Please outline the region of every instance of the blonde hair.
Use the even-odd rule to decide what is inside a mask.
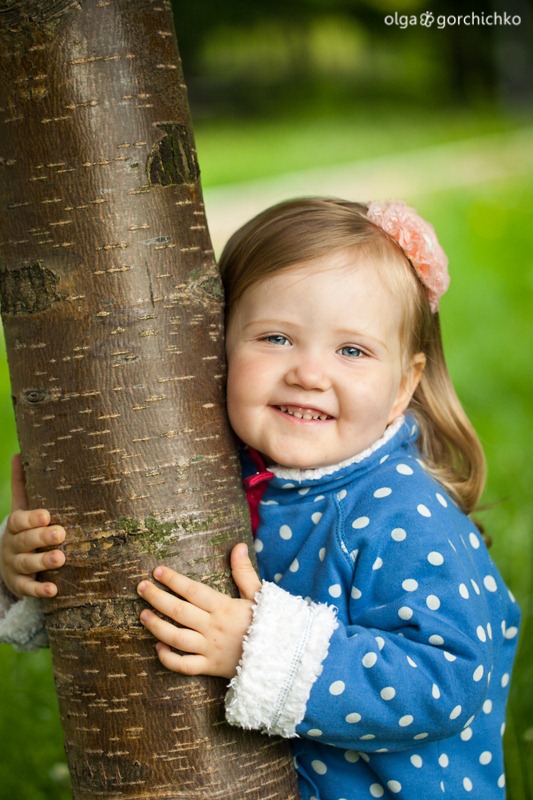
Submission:
[[[220,268],[226,292],[226,312],[228,320],[247,288],[279,271],[298,264],[304,264],[339,249],[352,251],[355,257],[371,258],[381,278],[404,306],[400,331],[404,368],[417,353],[425,353],[426,365],[409,406],[419,425],[419,448],[429,472],[446,488],[454,499],[467,514],[472,512],[483,490],[486,472],[484,454],[477,436],[456,394],[445,362],[438,314],[431,313],[427,292],[398,244],[366,217],[367,205],[335,199],[310,197],[283,202],[262,212],[239,229],[227,242],[220,259]]]

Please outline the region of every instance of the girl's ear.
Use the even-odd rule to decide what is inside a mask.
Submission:
[[[403,376],[393,408],[391,410],[388,423],[389,424],[406,410],[419,383],[426,365],[426,355],[421,352],[414,355]]]

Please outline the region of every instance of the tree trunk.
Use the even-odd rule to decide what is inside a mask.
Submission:
[[[232,592],[227,560],[229,548],[249,534],[234,444],[225,418],[222,294],[207,230],[184,83],[168,0],[3,0],[0,4],[2,75],[1,99],[1,301],[18,429],[31,506],[47,508],[67,530],[67,566],[49,576],[60,586],[57,598],[46,603],[47,622],[74,798],[284,799],[297,798],[293,769],[284,743],[230,727],[224,721],[224,680],[182,678],[164,669],[156,658],[153,639],[140,625],[136,585],[160,561],[224,591]]]

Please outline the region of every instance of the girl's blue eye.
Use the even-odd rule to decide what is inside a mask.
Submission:
[[[361,357],[365,354],[362,350],[354,346],[343,346],[340,350],[341,355],[352,359],[356,359]]]
[[[290,343],[289,339],[285,336],[280,334],[267,335],[269,336],[264,337],[264,341],[277,345],[289,345]]]

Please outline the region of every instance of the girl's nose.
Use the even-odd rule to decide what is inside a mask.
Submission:
[[[322,363],[317,358],[300,356],[286,373],[285,380],[289,386],[297,386],[309,390],[315,390],[324,391],[330,388],[331,381]]]

